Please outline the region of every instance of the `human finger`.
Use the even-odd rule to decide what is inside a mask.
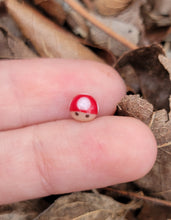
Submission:
[[[39,123],[70,118],[69,105],[73,98],[77,95],[83,93],[93,96],[96,100],[99,106],[99,116],[112,114],[117,104],[125,93],[125,87],[121,78],[117,72],[110,67],[104,64],[87,61],[82,61],[55,59],[36,59],[32,60],[24,60],[2,61],[0,63],[0,68],[1,72],[0,77],[0,113],[1,117],[0,124],[0,130],[4,130],[18,128]]]
[[[133,118],[112,116],[100,117],[90,123],[80,123],[73,120],[60,120],[58,121],[0,133],[0,170],[1,174],[0,189],[0,203],[6,203],[49,195],[50,194],[57,194],[102,187],[128,181],[134,180],[143,176],[151,169],[156,157],[156,144],[155,139],[149,128],[141,122]]]

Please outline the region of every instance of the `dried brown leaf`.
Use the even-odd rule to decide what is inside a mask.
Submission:
[[[73,1],[70,7],[59,0],[58,1],[63,7],[67,14],[67,21],[73,32],[78,35],[89,40],[99,46],[107,49],[112,51],[115,55],[119,56],[124,52],[133,47],[135,50],[137,44],[139,40],[139,32],[137,28],[128,21],[129,12],[125,14],[127,16],[120,19],[113,17],[105,17],[92,12],[90,13],[84,9],[83,5],[77,3],[77,1]],[[126,38],[129,42],[129,46],[124,43]],[[120,35],[117,37],[116,39],[116,35]],[[84,10],[84,13],[81,11]],[[123,38],[122,40],[121,42],[121,38]]]
[[[93,14],[94,17],[103,24],[110,29],[126,39],[130,42],[136,45],[138,44],[139,38],[139,30],[133,25],[126,22],[121,21],[113,17],[103,17],[97,14]],[[105,32],[101,31],[101,30],[90,23],[88,23],[90,34],[90,40],[97,45],[105,48],[112,51],[114,55],[119,56],[123,54],[125,52],[129,49],[117,40],[113,38],[108,36]]]
[[[171,60],[171,27],[170,27],[165,38],[164,39],[164,45],[163,45],[167,58],[168,56],[169,62],[170,64]]]
[[[146,100],[142,98],[138,95],[126,95],[121,101],[118,105],[118,114],[121,115],[129,116],[134,117],[139,119],[145,123],[150,127],[154,134],[156,138],[158,145],[159,148],[166,147],[171,145],[171,111],[170,111],[169,115],[165,109],[153,112],[153,106]],[[170,98],[170,110],[171,108],[171,96]]]
[[[114,200],[110,197],[104,195],[91,193],[71,193],[73,194],[61,197],[54,202],[48,209],[38,216],[35,220],[44,220],[46,219],[51,220],[53,219],[58,220],[62,219],[85,220],[93,219],[91,220],[111,220],[119,220],[123,219],[129,209],[136,209],[142,206],[140,205],[142,204],[136,202],[130,203],[126,205],[118,202]]]
[[[84,18],[76,12],[74,10],[70,9],[69,11],[68,9],[67,18],[67,22],[68,24],[71,28],[74,34],[79,35],[83,38],[87,38],[89,33],[88,26],[87,27],[86,22]]]
[[[171,16],[171,7],[170,0],[166,0],[158,1],[154,0],[150,2],[152,3],[150,4],[153,4],[153,11],[157,14],[159,14],[167,17]]]
[[[27,47],[23,41],[18,38],[15,37],[11,34],[2,26],[0,26],[0,58],[7,59],[11,59],[28,58],[37,57],[37,55],[31,50]]]
[[[171,60],[170,60],[166,57],[160,54],[159,57],[158,56],[160,62],[168,72],[170,76],[170,81],[171,79]]]
[[[147,29],[157,29],[155,28],[170,26],[171,24],[171,7],[170,0],[165,0],[161,1],[151,0],[152,1],[147,1],[142,8],[142,14],[144,18],[144,22]]]
[[[97,55],[105,61],[105,63],[106,63],[111,66],[114,66],[116,62],[116,58],[111,51],[108,50],[104,48],[97,46],[86,41],[81,41],[83,45],[84,45],[89,48],[96,54],[99,54]]]
[[[20,28],[25,37],[30,40],[33,45],[39,54],[43,57],[55,57],[66,58],[81,59],[85,59],[94,60],[99,62],[103,62],[102,60],[87,48],[79,43],[78,39],[55,24],[51,21],[46,18],[34,9],[25,3],[25,4],[16,0],[7,0],[5,1],[8,11]]]
[[[118,107],[118,114],[121,115],[129,116],[134,117],[141,120],[142,121],[148,125],[150,123],[153,112],[153,106],[149,102],[144,99],[140,98],[140,95],[126,95],[119,104]]]
[[[125,9],[126,8],[127,8],[130,3],[134,1],[132,0],[121,0],[123,1],[119,0],[95,0],[94,5],[95,3],[95,8],[97,9],[98,13],[100,13],[102,15],[115,15],[119,13]]]
[[[166,37],[167,37],[167,35],[169,27],[163,27],[165,28],[154,29],[156,30],[150,29],[151,30],[146,30],[142,40],[142,43],[143,41],[142,45],[147,45],[147,44],[149,45],[155,42],[158,43],[164,42]]]
[[[116,16],[115,17],[120,21],[134,25],[141,33],[141,35],[143,30],[144,30],[143,20],[141,14],[141,8],[144,3],[145,0],[141,0],[141,1],[134,0],[129,6],[129,7],[125,8],[127,9],[123,11]]]
[[[169,4],[170,0],[159,1],[153,0],[148,1],[146,0],[146,2],[142,7],[142,17],[144,20],[144,26],[145,32],[142,36],[141,42],[143,46],[144,45],[151,44],[155,42],[158,43],[159,43],[166,40],[165,39],[168,33],[169,27],[171,24],[171,4]]]
[[[114,220],[113,212],[109,210],[99,210],[95,211],[89,212],[81,216],[74,218],[74,220],[91,220],[89,219],[94,220]],[[117,218],[115,218],[115,220],[119,219]]]
[[[69,26],[74,34],[78,35],[85,39],[86,38],[88,37],[89,32],[88,27],[86,23],[86,20],[78,13],[70,7],[62,0],[55,0],[55,1],[62,9],[65,12],[66,16],[66,22]]]
[[[150,220],[148,219],[152,220],[154,219],[157,220],[165,220],[169,218],[171,218],[171,211],[170,207],[166,207],[157,205],[156,204],[152,204],[145,202],[145,204],[144,204],[142,209],[138,215],[136,219],[137,220]]]
[[[163,109],[153,113],[151,121],[150,126],[153,132],[154,133],[158,143],[159,148],[167,146],[171,146],[171,111],[169,115],[167,114],[166,110]],[[171,103],[171,98],[170,100],[170,105]]]
[[[4,2],[5,1],[0,1],[0,17],[6,14],[7,10],[6,12],[6,8]]]
[[[130,65],[129,64],[124,66],[119,70],[120,72],[120,74],[123,79],[124,80],[127,87],[127,90],[128,92],[132,92],[134,94],[140,93],[141,89],[140,90],[139,80],[134,68]]]
[[[76,34],[81,35],[81,37],[85,38],[94,43],[98,46],[112,51],[115,55],[119,56],[124,52],[130,49],[135,49],[137,43],[139,39],[139,33],[137,29],[134,25],[130,24],[126,21],[120,21],[114,17],[105,17],[98,14],[94,12],[89,12],[85,9],[84,5],[77,0],[72,1],[64,0],[66,1],[57,0],[65,10],[67,14],[67,21],[72,30]]]
[[[154,44],[155,45],[140,48],[129,52],[119,59],[117,63],[116,64],[116,69],[123,74],[124,74],[122,69],[126,66],[128,65],[132,66],[136,73],[138,77],[139,83],[143,97],[153,104],[155,110],[162,109],[164,108],[169,111],[169,96],[171,93],[171,83],[169,79],[169,75],[168,71],[164,67],[159,60],[159,55],[164,55],[164,51],[160,45]]]
[[[138,186],[143,186],[146,190],[150,191],[152,195],[158,196],[164,198],[168,200],[171,200],[171,111],[169,115],[167,114],[166,110],[159,110],[161,111],[154,112],[152,118],[151,124],[151,128],[157,140],[159,149],[158,152],[157,160],[153,168],[149,174],[144,178],[137,181]],[[171,104],[171,98],[170,100],[170,106]]]
[[[130,49],[134,49],[138,47],[133,43],[128,40],[124,37],[123,37],[119,34],[114,31],[109,27],[106,26],[93,15],[86,10],[78,1],[78,0],[73,1],[68,0],[64,0],[65,3],[80,14],[82,16],[89,22],[100,29],[101,30],[109,36],[115,39],[126,47]]]
[[[136,184],[146,190],[152,195],[159,196],[168,200],[171,200],[171,110],[168,116],[165,109],[157,111],[152,113],[152,108],[150,104],[145,100],[136,95],[132,96],[127,96],[123,99],[119,105],[119,110],[120,115],[125,115],[132,116],[138,118],[149,125],[155,136],[159,147],[158,153],[157,160],[153,168],[150,173],[140,180],[136,181]],[[171,98],[170,100],[170,107],[171,105]]]
[[[61,25],[63,25],[66,19],[66,14],[62,7],[57,1],[53,0],[33,0],[35,5],[39,6],[44,11],[51,17],[52,17],[52,19],[56,21]]]
[[[7,31],[11,33],[10,34],[16,37],[21,39],[22,41],[23,39],[23,37],[21,33],[13,19],[7,14],[6,14],[0,18],[0,24],[3,28],[4,26],[6,30],[9,30]]]
[[[0,220],[32,220],[37,216],[46,208],[47,208],[48,204],[42,200],[40,199],[36,200],[30,200],[23,202],[15,203],[7,205],[1,205],[0,208]]]

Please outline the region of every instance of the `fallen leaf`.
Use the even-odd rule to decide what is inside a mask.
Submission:
[[[48,207],[48,203],[41,199],[36,199],[38,200],[30,200],[22,202],[15,203],[7,205],[1,205],[0,208],[0,220],[32,220],[41,213],[44,209]]]
[[[164,107],[168,112],[169,110],[169,96],[171,93],[171,83],[169,79],[169,75],[168,71],[164,67],[159,60],[159,55],[164,55],[164,52],[161,46],[156,44],[154,44],[151,46],[143,47],[132,51],[125,54],[120,58],[116,64],[115,68],[116,68],[118,72],[120,72],[124,74],[122,68],[123,68],[128,65],[132,66],[135,71],[136,75],[138,76],[139,84],[143,97],[153,104],[155,110],[163,109]]]
[[[5,5],[3,1],[0,1],[0,17],[4,15],[5,13],[6,15],[6,9]]]
[[[108,27],[115,32],[121,36],[125,37],[128,40],[134,44],[137,45],[137,44],[139,40],[139,32],[137,28],[133,25],[126,22],[120,21],[117,19],[113,17],[103,17],[97,14],[93,13],[93,16],[103,24],[107,27]],[[90,23],[88,23],[90,34],[90,40],[97,45],[105,48],[112,51],[115,56],[119,56],[123,54],[124,52],[128,51],[128,48],[115,39],[111,37],[110,37],[105,33],[101,31],[101,30]]]
[[[32,50],[28,48],[24,42],[18,38],[15,37],[11,34],[2,26],[0,26],[0,58],[7,59],[13,59],[30,58],[37,57],[37,56]]]
[[[60,220],[64,219],[66,220],[70,219],[79,220],[87,220],[91,219],[94,220],[114,220],[112,219],[119,220],[123,220],[128,210],[140,208],[142,204],[138,202],[132,202],[125,205],[116,201],[110,197],[104,195],[92,193],[84,193],[78,192],[80,193],[73,193],[69,195],[63,196],[58,199],[46,210],[36,218],[34,219],[37,220],[46,220],[44,219],[53,220],[51,219]]]
[[[83,38],[88,38],[89,31],[88,29],[88,25],[87,27],[86,22],[84,18],[76,12],[74,10],[70,9],[69,9],[67,13],[67,19],[66,19],[68,24],[72,30],[72,32],[76,34],[76,35],[80,35]]]
[[[144,22],[146,27],[146,29],[154,29],[159,27],[163,27],[170,26],[171,24],[171,5],[169,0],[165,0],[161,1],[151,0],[153,1],[147,1],[146,4],[143,5],[142,10],[142,14],[144,18]]]
[[[141,91],[140,85],[139,84],[139,80],[134,68],[130,65],[129,64],[124,66],[120,69],[119,68],[119,72],[121,76],[125,82],[125,83],[127,87],[127,92],[132,92],[134,94],[140,93]]]
[[[145,202],[142,209],[138,215],[136,216],[136,220],[154,220],[152,219],[159,220],[165,220],[169,218],[171,218],[171,212],[170,207],[166,207],[157,205],[156,204],[152,204]]]
[[[57,1],[53,0],[33,0],[35,5],[37,5],[39,7],[49,15],[53,20],[58,22],[61,25],[63,25],[66,19],[66,14],[62,7]]]
[[[143,19],[141,15],[141,8],[144,3],[145,0],[140,0],[142,1],[132,1],[132,3],[123,11],[116,16],[114,17],[116,18],[120,21],[134,25],[139,31],[141,34],[142,35],[144,34],[142,33],[144,30]]]
[[[123,99],[119,105],[118,111],[120,115],[125,115],[134,117],[139,119],[148,124],[156,138],[158,146],[158,153],[157,160],[154,166],[150,172],[145,177],[138,180],[135,183],[144,190],[148,191],[149,194],[164,198],[164,199],[171,200],[171,110],[169,115],[165,109],[157,111],[152,113],[152,106],[145,100],[141,98],[137,95],[127,96]],[[171,97],[170,99],[170,108],[171,106]]]
[[[170,0],[166,0],[162,1],[150,0],[152,1],[147,1],[142,5],[141,10],[142,17],[144,20],[144,28],[145,30],[142,36],[142,41],[141,39],[142,45],[149,45],[155,42],[155,43],[159,43],[164,42],[169,30],[169,28],[171,25],[171,6],[169,3]]]
[[[96,27],[97,27],[102,31],[113,38],[117,40],[121,45],[123,44],[126,48],[133,49],[137,48],[135,44],[126,39],[119,34],[114,31],[109,27],[104,24],[97,18],[96,19],[97,14],[88,12],[84,7],[78,0],[72,1],[68,0],[64,0],[65,5],[63,4],[67,11],[71,8],[71,10],[74,10],[79,14],[86,19],[88,24],[91,23],[90,25],[92,24]],[[90,1],[88,0],[84,0],[84,2]],[[59,2],[59,1],[61,2],[60,0],[56,0]]]
[[[97,46],[86,41],[82,41],[80,40],[84,46],[88,47],[90,49],[95,53],[98,54],[99,57],[105,61],[105,63],[106,63],[111,66],[113,67],[114,66],[116,62],[116,58],[111,51],[101,47]]]
[[[171,33],[170,36],[168,35],[168,41],[167,38],[165,39],[164,46],[163,46],[167,57],[171,62]],[[170,40],[169,38],[170,37]]]
[[[13,18],[16,22],[24,36],[30,41],[35,48],[38,53],[43,57],[49,57],[54,58],[52,57],[64,58],[83,59],[94,60],[100,62],[104,62],[101,59],[87,48],[80,44],[77,38],[65,31],[54,23],[42,15],[33,8],[28,5],[23,3],[16,0],[6,0],[5,3],[9,13]]]
[[[66,15],[66,22],[67,24],[75,35],[81,36],[83,39],[87,39],[89,32],[88,27],[86,23],[86,20],[78,13],[74,10],[67,4],[62,0],[55,0],[55,2],[57,2],[64,11]]]
[[[147,101],[146,100],[141,98],[140,95],[126,95],[118,105],[118,114],[121,115],[133,117],[139,119],[148,125],[150,123],[153,112],[153,108],[152,104],[151,104]]]
[[[100,13],[102,15],[107,15],[107,16],[111,15],[115,15],[119,13],[125,9],[126,8],[127,8],[130,3],[134,1],[132,0],[121,0],[123,1],[119,0],[95,0],[94,2],[96,10],[97,8],[98,13]]]
[[[154,0],[150,3],[153,4],[153,12],[156,12],[154,13],[159,14],[163,16],[167,17],[171,16],[171,7],[170,0],[166,0],[158,1]],[[170,22],[171,24],[171,21]]]
[[[170,81],[171,79],[171,60],[167,59],[168,58],[164,56],[160,54],[159,53],[159,57],[158,57],[160,62],[168,72],[170,76]]]
[[[7,14],[6,14],[0,18],[0,25],[10,32],[10,34],[16,37],[21,39],[22,41],[23,39],[23,37],[21,33],[13,19]]]
[[[129,49],[117,40],[110,36],[90,22],[89,23],[89,19],[84,19],[79,13],[74,10],[68,5],[64,5],[64,3],[60,1],[62,0],[57,0],[63,7],[67,15],[67,22],[71,29],[73,33],[74,33],[78,35],[92,43],[92,42],[97,46],[104,48],[111,51],[116,57],[124,53],[122,52],[128,51]],[[118,19],[114,17],[105,17],[98,14],[94,12],[90,12],[89,16],[93,16],[94,19],[100,21],[101,24],[106,27],[113,31],[121,36],[125,37],[128,40],[133,44],[135,45],[138,43],[139,39],[139,32],[137,28],[122,17],[123,21]],[[83,8],[84,6],[79,3]]]
[[[150,126],[152,130],[156,137],[159,147],[170,146],[171,144],[171,111],[168,115],[165,109],[164,109],[153,113]],[[171,97],[170,99],[170,108],[171,106]]]
[[[168,31],[169,27],[162,27],[164,28],[160,28],[153,30],[154,29],[146,30],[142,41],[143,41],[143,45],[149,45],[155,42],[155,43],[159,43],[163,42],[164,44],[165,40],[165,39],[167,36]]]

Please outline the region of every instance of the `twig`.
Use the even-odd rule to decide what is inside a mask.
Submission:
[[[167,146],[171,145],[171,142],[168,142],[166,143],[158,146],[158,148],[168,147]]]
[[[124,191],[122,190],[112,188],[108,187],[104,189],[118,194],[123,196],[135,199],[140,199],[150,202],[155,203],[159,205],[171,207],[171,201],[164,200],[160,199],[147,196],[141,195],[137,193]]]
[[[78,3],[76,1],[72,0],[63,0],[82,16],[88,20],[90,22],[105,32],[105,33],[114,38],[121,43],[127,47],[132,50],[137,49],[137,46],[134,44],[128,41],[123,37],[118,34],[103,24],[99,21],[93,16],[85,9]]]

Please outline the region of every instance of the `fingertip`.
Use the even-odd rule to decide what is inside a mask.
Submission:
[[[99,170],[94,171],[97,173],[100,172],[101,179],[104,185],[111,185],[135,180],[140,178],[147,174],[153,166],[156,159],[157,151],[157,147],[156,141],[153,134],[149,128],[144,123],[137,119],[129,117],[105,116],[98,119],[91,123],[97,126],[93,129],[96,131],[96,136],[94,137],[97,142],[93,146],[97,145],[97,146],[101,145],[101,149],[103,149],[103,154],[98,154],[98,163],[100,164],[100,168],[98,167]],[[89,150],[91,153],[89,158],[93,157],[93,150]],[[95,154],[97,154],[99,147],[93,148],[96,149]],[[92,167],[89,168],[93,171]]]
[[[152,168],[155,162],[157,154],[157,145],[156,140],[152,132],[149,127],[139,120],[134,118],[129,117],[131,118],[126,118],[128,124],[126,125],[130,128],[128,133],[129,137],[128,144],[129,145],[127,151],[131,159],[130,166],[132,169],[128,176],[129,176],[129,178],[133,180],[138,179],[146,175]]]
[[[142,171],[140,168],[141,174],[140,172],[141,176],[139,177],[141,177],[147,174],[152,168],[156,160],[157,154],[157,143],[153,133],[152,132],[150,128],[139,120],[134,119],[136,120],[136,124],[137,122],[141,128],[139,132],[139,135],[142,136],[142,132],[143,133],[143,137],[141,137],[142,140],[143,154],[144,152],[143,159],[143,166],[144,164]]]
[[[104,116],[96,119],[90,123],[82,123],[80,127],[80,131],[81,133],[77,139],[82,139],[80,140],[84,147],[80,148],[79,152],[81,151],[82,162],[87,171],[90,175],[91,189],[93,185],[96,188],[135,180],[140,178],[149,172],[153,165],[156,159],[157,151],[157,147],[156,141],[153,134],[149,128],[144,123],[137,119],[129,117],[108,116]],[[72,123],[74,124],[80,126],[76,123]],[[88,174],[87,177],[88,180]]]
[[[140,121],[136,119],[128,117],[109,116],[105,116],[96,119],[89,123],[83,123],[72,120],[61,120],[56,122],[43,124],[31,127],[3,132],[1,135],[0,141],[3,148],[1,158],[2,162],[0,168],[3,172],[1,173],[0,192],[1,194],[0,203],[5,202],[5,203],[14,201],[43,196],[56,193],[64,193],[95,188],[99,188],[111,185],[135,180],[145,175],[152,167],[155,161],[157,152],[156,143],[154,136],[148,127]],[[19,195],[16,189],[21,189]]]
[[[91,65],[94,66],[96,72],[97,70],[99,75],[101,73],[103,75],[105,75],[108,79],[109,77],[109,81],[113,82],[113,88],[114,86],[117,92],[118,98],[118,103],[122,97],[126,94],[126,86],[124,81],[117,70],[110,66],[106,64],[102,63],[100,63],[92,61],[86,61],[84,62],[89,62],[89,66],[88,64],[89,68]]]
[[[64,68],[63,72],[72,73],[73,82],[74,90],[72,88],[67,95],[69,97],[73,96],[73,91],[75,95],[83,93],[91,95],[95,98],[98,103],[99,107],[99,116],[112,115],[115,111],[117,105],[126,93],[126,86],[123,80],[117,71],[112,67],[106,64],[100,63],[94,61],[84,60],[61,60],[60,63]],[[68,65],[65,63],[68,62]]]
[[[93,93],[96,95],[99,102],[100,108],[100,116],[106,115],[110,115],[114,114],[117,105],[124,96],[126,93],[126,86],[124,81],[121,77],[119,73],[112,67],[106,64],[93,61],[80,61],[80,62],[85,68],[83,69],[90,73],[92,79],[94,75],[93,85],[97,84],[102,86],[101,87],[98,92],[97,90]]]
[[[86,94],[94,97],[98,104],[99,108],[99,112],[98,116],[111,115],[113,114],[118,103],[125,94],[125,85],[122,79],[117,72],[111,67],[107,65],[91,61],[81,60],[48,59],[47,59],[40,59],[24,60],[2,61],[0,64],[0,68],[3,73],[0,77],[0,103],[3,107],[0,110],[1,119],[0,126],[0,130],[5,130],[24,127],[40,123],[48,122],[56,120],[70,119],[69,105],[74,97],[79,94]],[[4,86],[8,84],[8,89]],[[11,105],[13,110],[11,112]]]

